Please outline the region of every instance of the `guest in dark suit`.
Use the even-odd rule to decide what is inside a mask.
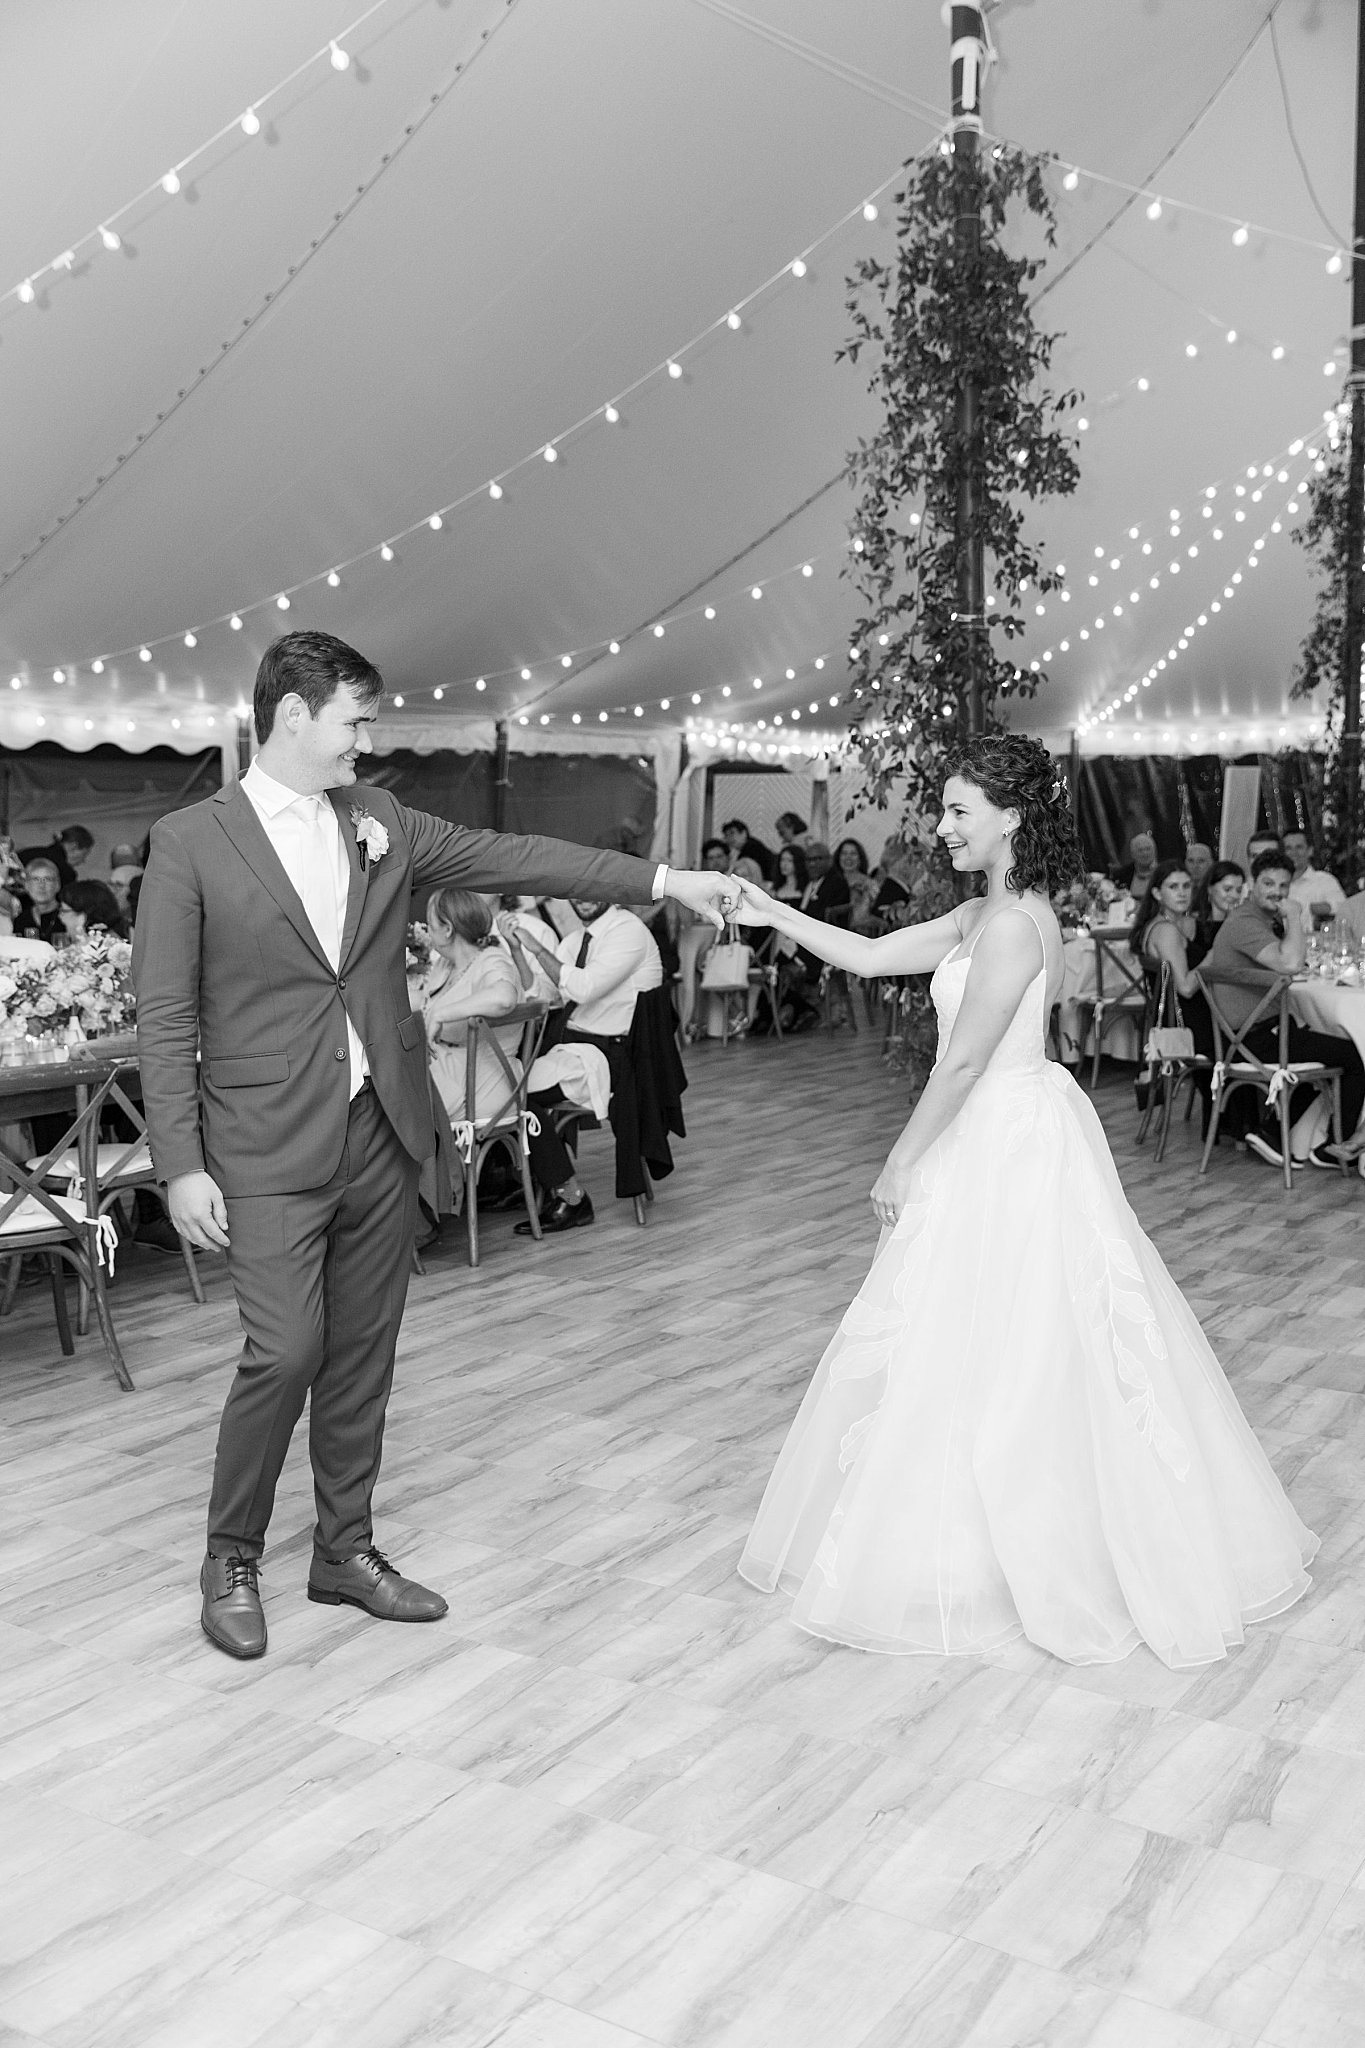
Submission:
[[[744,820],[733,819],[722,825],[721,832],[730,854],[731,872],[740,859],[746,858],[756,862],[764,881],[771,880],[775,874],[776,857],[772,850],[753,836]]]
[[[257,675],[253,710],[261,752],[241,781],[155,825],[134,943],[141,1071],[152,1152],[176,1228],[200,1247],[225,1249],[246,1341],[221,1422],[201,1580],[204,1632],[231,1656],[258,1657],[267,1643],[257,1575],[277,1484],[294,1426],[307,1399],[317,1514],[308,1596],[396,1621],[435,1620],[447,1610],[443,1598],[401,1575],[374,1545],[371,1506],[415,1224],[419,1165],[434,1147],[423,1025],[408,1009],[404,944],[412,894],[445,886],[636,902],[666,893],[718,917],[737,894],[731,877],[683,875],[625,855],[456,827],[403,806],[379,787],[354,788],[384,683],[372,664],[332,635],[299,631],[268,648]]]

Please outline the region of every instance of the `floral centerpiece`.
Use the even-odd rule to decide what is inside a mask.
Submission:
[[[57,1039],[85,1038],[131,1029],[135,1021],[135,998],[131,977],[131,945],[102,931],[87,935],[48,961],[0,960],[0,1016],[6,1038]]]
[[[1106,876],[1092,871],[1054,899],[1054,906],[1063,929],[1091,929],[1109,923],[1115,906],[1124,893]]]

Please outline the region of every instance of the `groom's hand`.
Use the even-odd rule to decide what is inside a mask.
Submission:
[[[217,1184],[207,1172],[202,1170],[178,1176],[169,1182],[167,1192],[171,1223],[176,1231],[195,1245],[204,1249],[227,1249],[229,1241],[225,1200]]]
[[[668,868],[664,893],[706,918],[719,930],[733,917],[742,899],[740,881],[733,876],[711,872],[686,871]]]

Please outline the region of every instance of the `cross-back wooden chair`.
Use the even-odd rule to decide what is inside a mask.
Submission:
[[[102,1339],[119,1385],[127,1392],[134,1389],[111,1318],[105,1283],[106,1266],[111,1269],[115,1232],[111,1221],[95,1204],[88,1174],[73,1173],[63,1194],[52,1185],[54,1163],[65,1153],[89,1157],[89,1138],[112,1079],[111,1075],[79,1112],[52,1148],[32,1164],[23,1165],[0,1150],[0,1263],[10,1264],[10,1278],[16,1278],[24,1257],[35,1253],[46,1254],[60,1345],[64,1356],[73,1355],[74,1347],[66,1299],[64,1272],[66,1264],[75,1269],[84,1300],[93,1300]],[[6,1288],[5,1309],[13,1302],[13,1288]]]
[[[1095,992],[1075,998],[1078,1011],[1090,1013],[1089,1029],[1092,1040],[1091,1089],[1097,1086],[1104,1041],[1115,1025],[1126,1020],[1144,1031],[1148,1027],[1149,991],[1141,960],[1130,951],[1127,930],[1092,933],[1095,973]],[[1087,1027],[1082,1016],[1081,1045],[1083,1050]],[[1081,1074],[1085,1065],[1083,1051],[1076,1070]]]
[[[527,1105],[530,1070],[539,1052],[549,1010],[544,1004],[527,1004],[497,1017],[477,1017],[467,1020],[465,1114],[451,1123],[461,1185],[461,1205],[465,1216],[468,1261],[471,1267],[479,1264],[478,1177],[488,1153],[502,1147],[519,1173],[533,1237],[541,1238],[538,1200],[530,1172],[528,1135],[534,1115]],[[481,1118],[475,1115],[480,1053],[485,1044],[496,1058],[505,1092],[494,1112]],[[515,1065],[496,1033],[520,1025],[521,1035]]]
[[[1293,1184],[1290,1151],[1291,1098],[1299,1085],[1311,1085],[1330,1105],[1332,1134],[1339,1143],[1344,1135],[1341,1120],[1341,1069],[1313,1061],[1291,1061],[1288,1056],[1290,976],[1280,976],[1266,989],[1242,1026],[1233,1028],[1219,1004],[1217,989],[1240,984],[1211,980],[1205,971],[1196,975],[1206,999],[1214,1028],[1215,1056],[1212,1080],[1212,1109],[1199,1170],[1205,1172],[1217,1138],[1222,1111],[1229,1098],[1240,1088],[1250,1088],[1265,1097],[1267,1106],[1278,1111],[1283,1179],[1287,1191]],[[1246,1045],[1247,1034],[1274,1015],[1278,1023],[1276,1060],[1265,1060]],[[1350,1177],[1350,1161],[1341,1160],[1342,1176]]]
[[[1193,1038],[1185,1024],[1170,962],[1162,961],[1159,974],[1147,972],[1150,996],[1147,1031],[1144,1044],[1146,1099],[1137,1134],[1137,1143],[1143,1143],[1154,1120],[1158,1126],[1154,1158],[1159,1163],[1164,1157],[1175,1102],[1182,1087],[1188,1086],[1187,1119],[1194,1103],[1196,1077],[1211,1070],[1213,1062],[1193,1049]]]
[[[152,1161],[146,1123],[140,1107],[121,1083],[137,1071],[137,1062],[130,1060],[115,1070],[101,1090],[101,1119],[107,1110],[117,1109],[134,1129],[131,1139],[95,1140],[89,1193],[93,1206],[100,1215],[110,1214],[122,1194],[142,1189],[150,1190],[159,1200],[169,1219],[169,1203]],[[47,1177],[49,1186],[61,1187],[80,1171],[75,1150],[68,1146],[50,1168]],[[182,1235],[178,1241],[195,1303],[202,1306],[206,1299],[191,1244]],[[77,1330],[84,1334],[88,1326],[88,1294],[82,1286]],[[37,1158],[27,1161],[31,1170],[41,1164]]]

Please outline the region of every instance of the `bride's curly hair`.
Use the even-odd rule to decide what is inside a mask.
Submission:
[[[1018,893],[1036,888],[1050,896],[1083,876],[1084,865],[1064,781],[1045,747],[1037,740],[1015,733],[998,732],[973,737],[952,752],[945,763],[945,778],[956,775],[976,785],[997,809],[1017,809],[1021,822],[1013,838],[1013,860],[1006,886]]]

